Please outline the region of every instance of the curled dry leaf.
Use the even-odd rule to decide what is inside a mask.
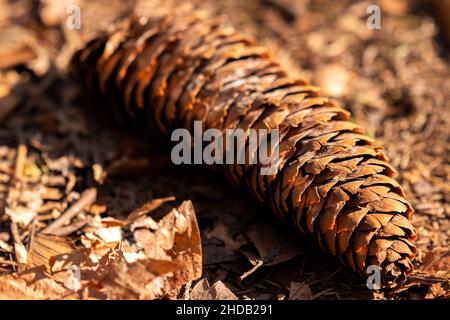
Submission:
[[[188,295],[188,299],[193,300],[236,300],[238,299],[234,293],[221,281],[218,281],[211,286],[209,284],[207,279],[203,278],[197,283]]]
[[[128,220],[127,218],[128,223],[131,223],[141,217],[153,211],[159,207],[163,204],[170,201],[174,201],[176,197],[166,197],[164,198],[154,199],[146,203],[140,207],[134,210],[128,215]]]
[[[174,208],[155,225],[151,225],[157,230],[139,229],[134,231],[135,239],[144,248],[145,258],[132,264],[120,263],[115,265],[102,282],[102,286],[105,287],[108,297],[114,299],[152,299],[164,296],[171,296],[176,295],[181,286],[200,277],[202,272],[202,251],[199,231],[193,206],[191,201],[184,201],[178,208]]]

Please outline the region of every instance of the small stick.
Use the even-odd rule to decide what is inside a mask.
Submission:
[[[85,220],[78,221],[74,223],[67,226],[62,227],[57,230],[55,230],[52,234],[59,236],[67,236],[72,233],[82,228],[87,224],[89,223],[89,219],[83,219]]]
[[[19,180],[22,178],[25,164],[26,160],[27,150],[26,146],[24,144],[20,144],[18,147],[17,152],[15,170],[15,179]]]
[[[34,238],[36,230],[36,220],[34,219],[31,225],[30,232],[29,240],[28,245],[28,251],[31,248],[34,241]]]
[[[259,260],[256,265],[255,265],[248,271],[243,273],[239,278],[240,281],[242,281],[247,277],[253,273],[260,267],[262,266],[264,262],[263,260]]]
[[[17,262],[13,261],[0,259],[0,265],[8,265],[17,266]]]
[[[19,231],[18,227],[16,222],[12,222],[11,225],[11,233],[13,237],[15,243],[20,244],[18,245],[23,245]]]
[[[96,199],[97,195],[97,191],[94,187],[86,190],[82,193],[80,198],[56,220],[41,231],[42,233],[51,234],[55,234],[55,231],[63,226],[67,222],[69,221],[87,207],[91,205]]]

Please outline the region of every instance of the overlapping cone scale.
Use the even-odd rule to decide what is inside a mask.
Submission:
[[[75,54],[72,65],[93,95],[101,97],[103,107],[119,122],[133,127],[150,137],[157,133],[164,136],[181,127],[193,130],[193,121],[201,120],[205,128],[230,129],[280,129],[279,159],[276,174],[261,175],[262,165],[243,164],[223,165],[225,173],[232,183],[247,189],[254,198],[268,207],[278,217],[291,223],[303,234],[312,236],[321,248],[364,277],[368,277],[367,268],[372,265],[380,267],[384,287],[392,287],[402,283],[413,268],[412,263],[416,250],[412,242],[417,235],[409,220],[413,211],[400,186],[392,177],[394,172],[381,148],[375,146],[372,139],[365,135],[361,128],[349,121],[350,114],[334,101],[321,96],[318,88],[298,79],[291,79],[265,48],[256,45],[253,40],[230,27],[223,18],[208,18],[202,11],[189,14],[130,19],[120,25],[115,31],[102,35],[88,43],[85,48]]]

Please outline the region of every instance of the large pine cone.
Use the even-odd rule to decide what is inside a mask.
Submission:
[[[290,78],[265,48],[256,45],[252,39],[239,33],[220,18],[208,18],[201,11],[189,14],[131,19],[109,34],[105,34],[92,41],[74,56],[72,64],[93,94],[103,98],[103,105],[119,122],[131,125],[143,132],[152,130],[166,136],[176,128],[184,127],[192,131],[194,120],[201,120],[204,128],[233,129],[280,129],[280,154],[276,175],[261,175],[262,165],[243,164],[223,165],[224,171],[231,182],[250,191],[256,200],[269,207],[276,216],[291,223],[303,234],[311,235],[321,247],[362,276],[368,277],[367,267],[373,265],[381,267],[382,282],[385,287],[393,287],[404,281],[413,268],[411,261],[415,257],[416,247],[410,242],[416,238],[416,232],[409,220],[413,211],[400,186],[392,177],[394,172],[381,148],[375,146],[372,139],[366,136],[361,128],[349,121],[350,114],[334,101],[320,96],[319,89],[301,80]]]

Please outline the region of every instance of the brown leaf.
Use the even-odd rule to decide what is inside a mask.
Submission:
[[[258,256],[255,256],[251,251],[245,250],[242,251],[253,265],[253,268],[241,276],[241,280],[254,272],[261,266],[272,266],[283,262],[288,261],[297,256],[303,254],[303,250],[295,240],[295,237],[290,236],[284,231],[265,223],[258,223],[250,226],[247,235],[253,243],[258,252]]]
[[[300,282],[291,282],[289,294],[289,300],[312,300],[313,298],[312,292],[310,287],[306,283]]]
[[[166,198],[154,199],[146,203],[140,207],[134,210],[129,214],[128,219],[127,219],[129,223],[131,223],[141,217],[153,211],[159,207],[163,204],[170,201],[174,201],[176,197],[164,197]]]
[[[44,299],[56,299],[69,298],[65,296],[71,292],[65,288],[60,284],[44,275],[42,269],[38,268],[34,268],[21,273],[3,276],[0,277],[0,299],[16,300],[23,299],[43,300]]]
[[[122,263],[114,265],[106,277],[101,283],[109,299],[151,299],[160,298],[167,295],[174,295],[180,287],[190,281],[188,275],[184,273],[184,265],[178,261],[160,261],[149,259],[130,264]]]
[[[157,230],[151,230],[144,228],[135,231],[134,236],[139,245],[144,246],[145,260],[140,260],[132,264],[127,264],[123,262],[115,264],[101,284],[106,290],[109,299],[153,299],[168,296],[176,296],[180,288],[187,283],[200,278],[202,271],[202,251],[199,231],[193,206],[190,201],[184,201],[179,207],[174,208],[155,225],[151,224]]]
[[[435,271],[433,272],[442,271],[449,272],[450,268],[450,251],[446,248],[435,248],[431,251],[427,252],[423,260],[423,264],[420,268],[420,270],[427,271]]]
[[[74,251],[76,248],[73,242],[69,238],[60,236],[50,235],[39,233],[34,236],[31,242],[29,251],[28,256],[27,264],[32,265],[39,266],[48,264],[51,258],[62,254],[66,254]]]
[[[232,237],[229,233],[229,230],[226,225],[221,222],[218,222],[215,227],[211,231],[207,233],[207,237],[209,238],[214,237],[218,239],[222,240],[227,248],[233,251],[238,251],[239,249],[244,243],[243,241],[235,240]]]
[[[251,225],[247,234],[254,244],[265,266],[272,266],[289,260],[299,255],[303,254],[303,250],[299,245],[295,238],[286,233],[285,230],[281,230],[268,224],[260,223]]]
[[[221,281],[218,281],[211,286],[209,284],[207,279],[203,278],[197,283],[189,294],[189,299],[192,300],[236,300],[238,299],[234,293]]]

